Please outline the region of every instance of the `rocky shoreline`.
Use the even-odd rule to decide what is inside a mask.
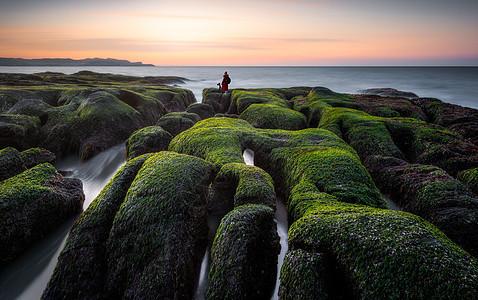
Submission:
[[[337,93],[323,87],[236,89],[225,95],[216,89],[204,89],[202,103],[196,103],[191,91],[159,84],[160,79],[132,78],[113,79],[118,75],[83,73],[66,75],[45,73],[5,80],[0,88],[0,146],[1,170],[11,170],[0,183],[2,211],[8,211],[20,194],[11,184],[30,188],[36,181],[47,182],[40,189],[50,188],[63,194],[62,187],[78,186],[73,179],[64,178],[38,157],[61,156],[73,153],[87,159],[116,143],[126,141],[127,161],[74,224],[53,275],[43,295],[43,299],[74,298],[102,299],[107,298],[192,298],[206,248],[212,243],[207,299],[269,298],[274,288],[280,247],[274,216],[277,198],[284,199],[289,217],[289,248],[280,273],[279,299],[382,299],[387,298],[410,299],[448,298],[478,299],[478,110],[393,90],[371,90],[355,95]],[[2,226],[22,232],[30,231],[12,221],[28,214],[20,209],[12,216],[2,212]],[[221,221],[212,241],[208,240],[208,216],[219,216]],[[390,195],[402,211],[389,210],[381,193]],[[254,166],[246,166],[242,154],[247,149],[254,151]],[[39,146],[52,152],[28,150]],[[33,168],[44,168],[45,177]],[[63,203],[69,201],[45,196]]]

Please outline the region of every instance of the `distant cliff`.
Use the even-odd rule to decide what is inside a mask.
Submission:
[[[34,59],[12,58],[4,58],[0,57],[0,66],[155,66],[151,64],[144,64],[141,62],[132,62],[125,60],[121,60],[109,58],[108,59],[94,58],[90,58],[78,60],[70,59],[52,58]]]

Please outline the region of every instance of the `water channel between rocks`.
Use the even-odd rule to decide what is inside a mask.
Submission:
[[[288,239],[287,232],[288,234],[287,212],[286,208],[282,201],[278,198],[277,207],[275,214],[275,218],[277,223],[277,230],[280,240],[281,250],[278,258],[276,282],[274,291],[272,295],[271,299],[278,299],[279,282],[280,274],[280,270],[282,266],[285,255],[288,249]],[[200,300],[204,299],[208,289],[209,283],[208,275],[211,262],[210,251],[210,247],[214,238],[217,229],[221,220],[217,217],[209,217],[208,223],[209,229],[209,238],[210,244],[203,258],[201,266],[201,272],[199,278],[198,285],[194,299],[196,300]],[[244,161],[248,165],[254,165],[254,153],[251,149],[246,149],[243,154]]]
[[[66,241],[70,229],[76,220],[78,216],[71,218],[49,235],[32,246],[21,256],[11,264],[2,269],[0,273],[0,299],[40,299],[41,295],[49,280],[57,263],[58,257]],[[87,161],[80,161],[77,156],[72,156],[59,160],[55,166],[57,170],[68,171],[68,177],[75,177],[82,180],[85,197],[83,208],[86,209],[104,187],[108,181],[125,162],[125,146],[121,144],[109,149],[99,154]]]

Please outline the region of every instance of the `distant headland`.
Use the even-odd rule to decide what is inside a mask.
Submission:
[[[99,58],[91,58],[76,60],[72,59],[54,58],[30,59],[16,58],[6,58],[0,57],[0,66],[155,66],[151,64],[144,64],[141,62],[131,62],[127,60],[121,60],[109,58],[105,59]]]

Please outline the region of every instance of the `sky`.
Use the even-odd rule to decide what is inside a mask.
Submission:
[[[80,0],[1,0],[0,5],[0,57],[41,58],[114,58],[166,66],[173,65],[199,66],[204,65],[230,66],[241,65],[293,65],[297,66],[372,65],[445,65],[478,66],[478,0],[244,0],[239,1],[225,0]]]

